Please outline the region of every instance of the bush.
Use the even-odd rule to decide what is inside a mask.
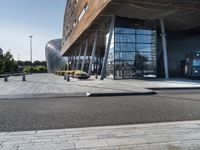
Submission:
[[[74,78],[83,79],[87,79],[91,77],[86,73],[87,72],[77,70],[76,72],[75,70],[74,77]]]
[[[47,73],[47,68],[43,66],[38,66],[36,67],[27,67],[22,71],[25,73]]]

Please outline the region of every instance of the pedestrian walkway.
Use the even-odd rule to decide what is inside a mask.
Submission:
[[[102,81],[98,79],[97,80],[93,77],[88,80],[80,80],[71,78],[71,82],[67,82],[63,77],[52,74],[35,74],[31,75],[26,75],[26,82],[22,82],[22,77],[18,76],[19,77],[11,77],[7,80],[10,82],[5,82],[1,77],[0,82],[0,98],[28,98],[55,97],[78,96],[86,96],[86,93],[90,94],[91,93],[106,95],[106,93],[123,94],[123,93],[128,94],[151,94],[154,92],[150,89],[156,88],[154,89],[165,88],[200,88],[200,81],[180,80],[168,80],[170,81],[162,80],[118,80],[106,79]]]
[[[96,127],[73,129],[66,129],[54,130],[38,131],[16,132],[12,132],[0,133],[0,150],[69,150],[67,149],[74,150],[200,150],[200,121],[189,121],[187,122],[177,122],[167,123],[147,124],[136,125],[118,126]]]

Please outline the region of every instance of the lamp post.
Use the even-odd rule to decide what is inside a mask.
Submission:
[[[32,40],[33,36],[29,36],[30,40],[30,55],[31,67],[31,75],[32,73],[32,66],[33,68],[32,63]]]
[[[32,40],[33,36],[29,36],[30,38],[30,60],[32,64]]]

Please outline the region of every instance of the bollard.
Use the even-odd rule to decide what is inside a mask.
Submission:
[[[24,73],[22,76],[22,81],[25,82],[26,81],[26,77]]]
[[[70,82],[70,75],[68,73],[67,77],[67,81]]]
[[[65,73],[64,77],[64,80],[67,80],[67,75]]]
[[[95,79],[98,79],[98,74],[95,74]]]
[[[8,76],[6,74],[4,77],[4,82],[8,82]]]

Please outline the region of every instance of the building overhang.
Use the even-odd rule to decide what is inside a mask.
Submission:
[[[105,40],[105,36],[106,32],[105,29],[105,25],[113,15],[124,17],[146,20],[147,25],[149,21],[156,20],[163,18],[165,22],[166,30],[171,31],[182,31],[193,30],[199,32],[200,30],[200,1],[198,0],[124,0],[123,2],[120,0],[112,0],[100,13],[88,27],[81,33],[79,37],[76,38],[75,42],[71,43],[66,43],[62,51],[62,55],[67,55],[83,42],[87,37],[93,39],[93,34],[97,28],[100,33],[100,39],[99,46],[104,46]],[[89,45],[92,46],[92,41]],[[158,29],[160,25],[158,22]]]

